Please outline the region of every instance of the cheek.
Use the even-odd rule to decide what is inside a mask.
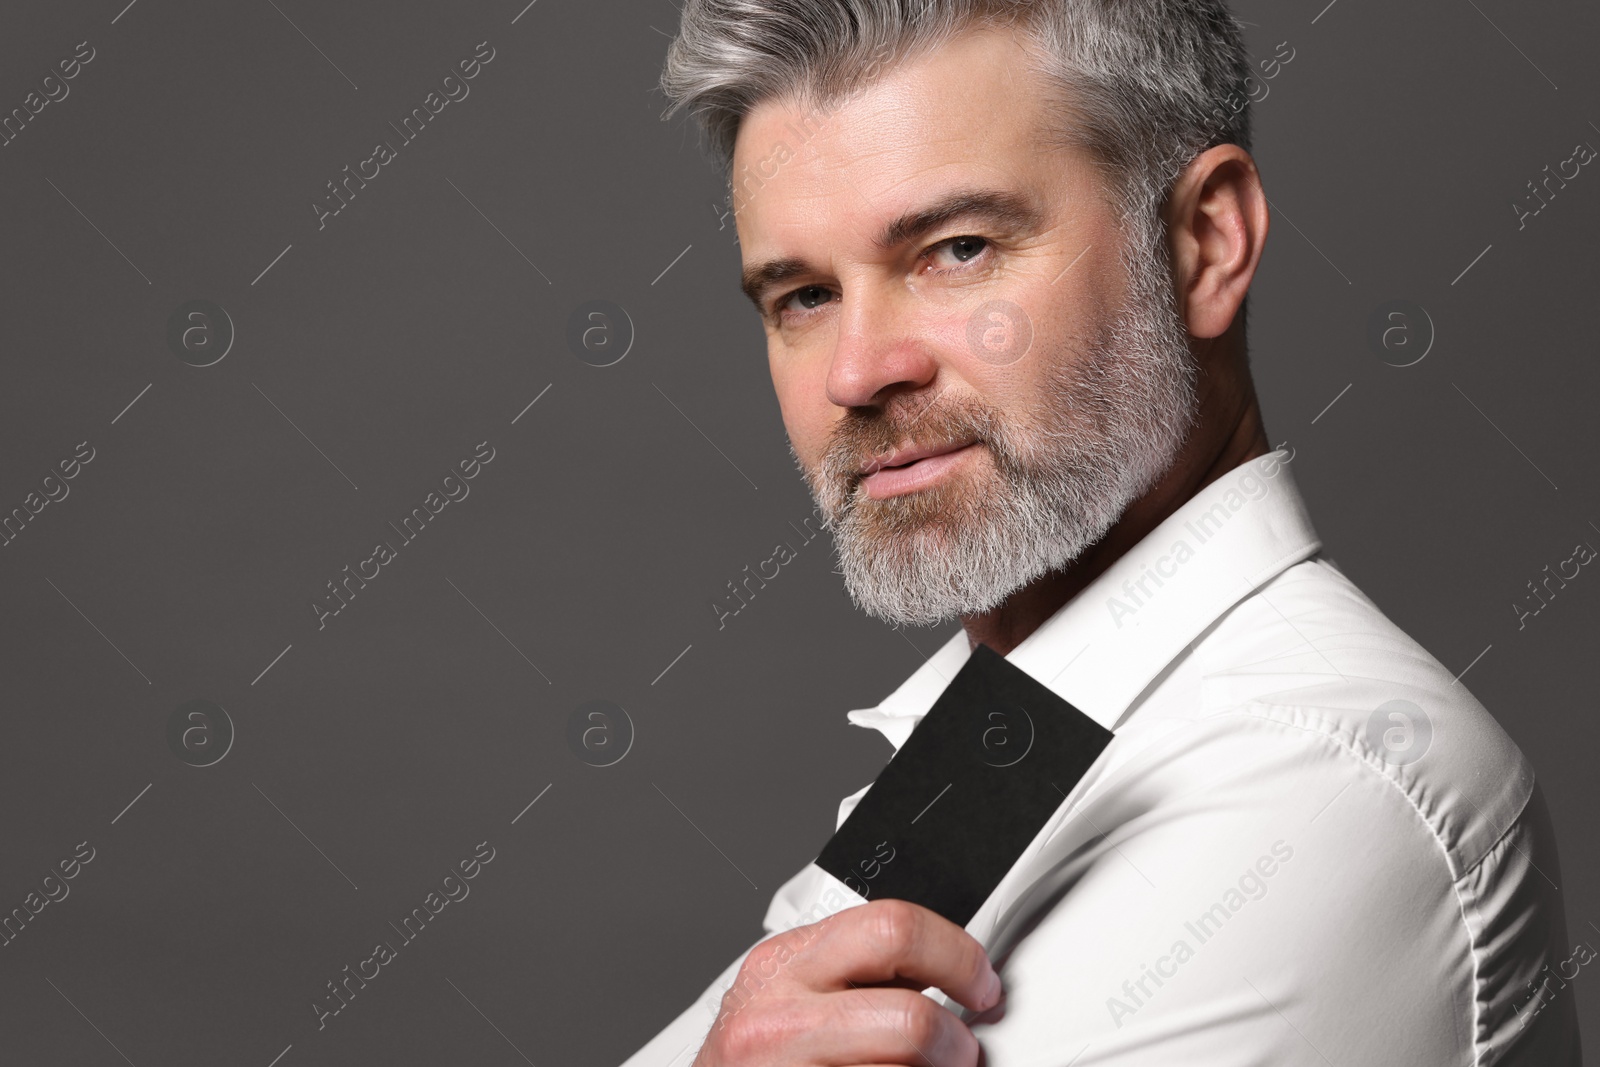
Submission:
[[[994,436],[1010,439],[1014,446],[1035,435],[1044,422],[1043,410],[1058,402],[1042,385],[1039,366],[1030,357],[1025,368],[1021,365],[1001,369],[999,373],[975,374],[967,381],[974,396],[996,419],[999,424]]]
[[[996,368],[1001,372],[1012,371],[1015,378],[1042,383],[1050,377],[1053,367],[1080,365],[1097,349],[1105,345],[1122,299],[1119,280],[1100,273],[1085,272],[1080,278],[1063,277],[1054,285],[1016,298],[1027,310],[1032,331],[1031,347],[1027,355],[1010,367]],[[1087,264],[1089,257],[1072,269],[1074,274]]]
[[[1004,344],[1019,344],[1017,328],[1003,319],[990,323],[992,348],[979,348],[976,354],[969,354],[964,342],[959,373],[973,392],[1012,432],[1023,433],[1047,421],[1047,410],[1063,403],[1061,378],[1078,379],[1091,349],[1096,346],[1103,319],[1098,294],[1045,291],[1018,293],[1011,299],[1026,312],[1026,352],[1010,360]]]
[[[825,381],[804,367],[790,366],[780,367],[775,360],[772,366],[772,382],[785,428],[795,452],[808,465],[814,465],[826,445],[831,405],[826,401]]]
[[[945,327],[945,351],[952,353],[953,369],[993,406],[1006,410],[1032,395],[1044,367],[1062,358],[1062,331],[1074,325],[1045,292],[1015,291],[992,297]]]
[[[1038,304],[1019,294],[1021,300],[1006,296],[994,296],[966,310],[957,318],[943,317],[934,327],[938,332],[942,349],[951,353],[960,366],[971,376],[985,378],[1003,378],[1022,370],[1038,356],[1040,324],[1036,310]]]

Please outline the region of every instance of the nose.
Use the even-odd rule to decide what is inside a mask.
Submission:
[[[842,295],[837,322],[837,334],[826,385],[829,401],[841,407],[862,407],[881,403],[896,391],[910,392],[927,386],[935,377],[939,366],[930,340],[918,328],[919,319],[905,296],[883,291],[869,292],[861,289]]]

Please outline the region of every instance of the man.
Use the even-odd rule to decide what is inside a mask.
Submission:
[[[1115,732],[1115,737],[965,929],[916,904],[862,898],[810,863],[774,895],[759,940],[625,1067],[876,1064],[1002,1067],[1267,1064],[1578,1064],[1573,995],[1550,975],[1570,962],[1551,827],[1530,766],[1463,684],[1397,627],[1324,556],[1291,473],[1292,448],[1270,449],[1247,367],[1244,300],[1264,247],[1270,215],[1249,148],[1245,55],[1238,24],[1219,1],[688,0],[662,83],[674,105],[698,113],[730,171],[746,288],[765,322],[773,381],[795,458],[831,529],[854,602],[887,622],[927,624],[959,616],[963,629],[878,707],[850,713],[900,746],[979,641]],[[840,804],[841,824],[865,789]]]

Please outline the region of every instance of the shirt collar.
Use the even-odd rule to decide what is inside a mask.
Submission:
[[[1236,603],[1293,564],[1312,556],[1321,546],[1288,465],[1294,450],[1280,449],[1240,465],[1201,489],[1050,617],[1006,658],[1108,729],[1115,729],[1140,693],[1212,623]],[[847,712],[852,724],[879,729],[898,749],[970,654],[965,630],[959,630],[877,707]]]

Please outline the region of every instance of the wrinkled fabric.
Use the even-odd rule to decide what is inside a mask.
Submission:
[[[1559,895],[1560,869],[1548,813],[1529,762],[1462,681],[1396,626],[1324,555],[1282,449],[1230,471],[1179,508],[1007,656],[1116,735],[966,927],[986,947],[1007,989],[1003,1004],[976,1017],[932,988],[924,992],[968,1020],[990,1067],[1131,1067],[1170,1062],[1202,1067],[1367,1065],[1577,1067],[1580,1059],[1574,999],[1566,984],[1595,954],[1582,939],[1569,944]],[[960,631],[877,707],[848,712],[850,723],[881,731],[898,750],[970,652]],[[747,951],[623,1067],[687,1067],[703,1041]],[[765,937],[865,902],[836,879],[809,862],[774,893],[763,923]],[[840,825],[870,784],[840,802]]]

